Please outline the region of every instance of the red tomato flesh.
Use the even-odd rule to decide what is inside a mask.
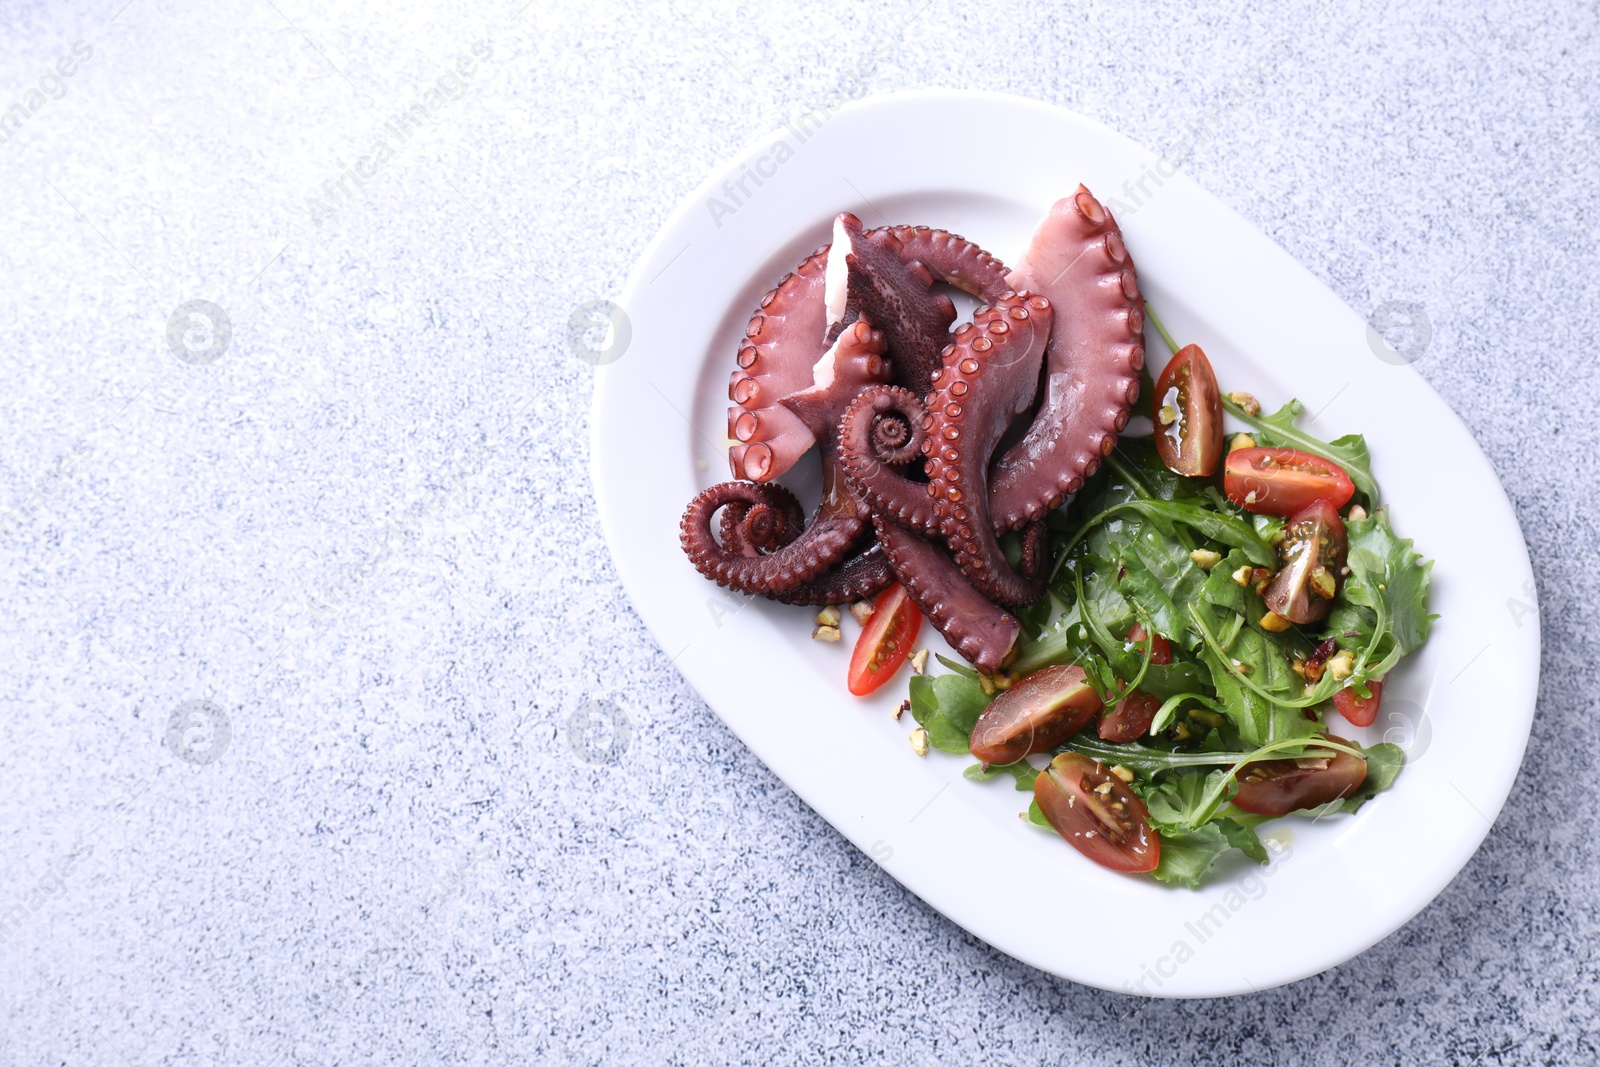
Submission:
[[[1154,665],[1169,665],[1171,661],[1171,644],[1168,639],[1157,634],[1151,643],[1151,655],[1150,662]],[[1127,641],[1142,653],[1148,638],[1147,633],[1141,624],[1136,623],[1130,632]]]
[[[1258,815],[1281,816],[1295,810],[1313,807],[1351,795],[1364,781],[1368,770],[1365,760],[1343,752],[1337,752],[1330,758],[1310,758],[1267,760],[1248,764],[1236,774],[1241,786],[1232,803],[1241,810]],[[1355,747],[1349,742],[1328,734],[1329,740]]]
[[[1074,664],[1045,667],[1029,675],[996,697],[975,724],[971,737],[970,750],[974,757],[986,763],[1005,764],[1057,746],[1081,730],[1104,706],[1097,692],[1087,681],[1086,671]]]
[[[1097,726],[1098,735],[1104,740],[1116,743],[1125,743],[1138,740],[1148,731],[1163,701],[1137,689],[1123,696],[1114,706],[1108,708],[1102,713]]]
[[[1224,489],[1231,502],[1252,512],[1287,518],[1318,500],[1326,501],[1336,509],[1344,506],[1354,494],[1354,485],[1343,468],[1323,458],[1293,449],[1256,447],[1240,449],[1228,454],[1224,468]]]
[[[1371,693],[1371,697],[1361,698],[1353,687],[1348,687],[1335,693],[1333,697],[1333,705],[1353,726],[1371,726],[1376,718],[1381,702],[1382,681],[1372,681],[1368,683]]]
[[[1070,844],[1094,862],[1115,871],[1132,873],[1152,871],[1159,863],[1160,839],[1149,823],[1147,809],[1141,799],[1105,765],[1073,751],[1059,754],[1035,780],[1035,799],[1050,825]]]
[[[1156,450],[1164,464],[1176,474],[1194,477],[1208,477],[1214,472],[1223,452],[1223,420],[1219,389],[1209,360],[1198,345],[1189,345],[1177,352],[1160,374],[1152,400]]]
[[[878,596],[872,614],[858,639],[853,651],[848,674],[848,689],[851,694],[859,696],[870,694],[893,676],[910,653],[920,629],[922,615],[902,585],[897,583]]]

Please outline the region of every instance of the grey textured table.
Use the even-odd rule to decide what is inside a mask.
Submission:
[[[516,0],[331,11],[305,0],[103,0],[1,12],[0,360],[0,1062],[8,1064],[838,1062],[1588,1063],[1600,1056],[1597,638],[1597,372],[1600,44],[1593,5],[1564,2],[1537,16],[1505,2],[1164,6],[909,3],[870,14],[844,2],[698,6],[679,0],[608,10]],[[1169,153],[1364,313],[1397,301],[1421,309],[1406,345],[1423,373],[1471,426],[1506,482],[1533,551],[1539,606],[1546,645],[1539,712],[1522,778],[1480,855],[1418,919],[1358,959],[1301,984],[1227,1002],[1150,1002],[1059,982],[998,954],[931,912],[831,830],[749,755],[684,684],[629,610],[602,542],[585,467],[591,367],[571,354],[566,320],[583,301],[612,297],[651,234],[710,168],[755,135],[844,96],[923,85],[993,88],[1066,104]],[[603,740],[568,725],[596,697],[625,708],[627,729]],[[1307,921],[1339,921],[1337,900],[1307,900]],[[217,304],[229,320],[188,318],[193,299]]]

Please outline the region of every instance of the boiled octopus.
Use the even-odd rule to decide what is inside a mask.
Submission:
[[[735,591],[801,604],[837,604],[872,597],[897,580],[954,648],[985,673],[1001,669],[1021,630],[1014,613],[1044,593],[1047,545],[1042,517],[1071,498],[1116,445],[1139,391],[1144,321],[1136,273],[1114,218],[1082,185],[1043,218],[1015,270],[961,236],[923,226],[864,227],[851,213],[836,217],[832,243],[815,251],[763,298],[740,344],[729,388],[729,462],[736,480],[707,488],[690,502],[680,526],[681,546],[701,574]],[[809,522],[794,495],[775,481],[813,451],[823,463],[823,499]],[[934,283],[956,286],[982,302],[971,321],[954,328],[956,308]],[[1011,564],[1001,539],[1016,534],[1021,557]]]

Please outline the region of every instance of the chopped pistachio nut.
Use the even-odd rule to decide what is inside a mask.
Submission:
[[[1095,787],[1093,791],[1097,794],[1104,796],[1110,792],[1112,788],[1112,783],[1108,782],[1103,782]]]
[[[1000,670],[992,678],[993,684],[996,690],[1003,692],[1010,689],[1015,680],[1008,670]]]
[[[1347,521],[1354,522],[1365,520],[1368,516],[1367,512],[1359,503],[1351,506],[1347,515]]]
[[[1134,772],[1126,766],[1121,765],[1117,765],[1111,768],[1111,772],[1125,783],[1132,782],[1135,776]]]
[[[978,679],[981,687],[985,695],[990,697],[994,696],[997,691],[992,677],[980,671],[978,674]]]
[[[913,672],[919,675],[924,673],[929,656],[929,650],[925,648],[919,650],[910,657],[910,662]]]
[[[814,620],[818,626],[837,628],[841,621],[841,614],[837,606],[830,605],[819,611]]]
[[[1343,649],[1330,658],[1326,665],[1328,671],[1338,680],[1342,680],[1350,676],[1354,669],[1354,653],[1348,649]]]
[[[1208,709],[1200,708],[1192,708],[1188,713],[1191,718],[1205,725],[1215,728],[1222,726],[1227,721],[1225,716]]]
[[[1228,399],[1241,408],[1250,416],[1258,416],[1261,411],[1261,406],[1258,400],[1251,393],[1239,391],[1232,391],[1227,394]]]
[[[1256,447],[1257,443],[1253,437],[1245,433],[1238,433],[1231,438],[1228,449],[1230,453],[1239,450]]]
[[[896,708],[894,712],[895,721],[899,721],[903,714],[910,710],[910,699],[905,699]]]
[[[925,757],[929,750],[929,738],[926,729],[919,727],[911,732],[909,738],[912,749],[919,757]]]
[[[1330,600],[1335,596],[1337,588],[1335,578],[1325,567],[1319,566],[1313,570],[1310,581],[1313,592],[1323,599]]]
[[[1173,735],[1175,739],[1180,741],[1189,739],[1191,734],[1186,723],[1178,722],[1173,730]]]
[[[1236,584],[1243,586],[1248,586],[1251,584],[1253,568],[1248,564],[1240,567],[1233,573],[1232,577]]]
[[[842,637],[840,629],[836,626],[820,625],[814,628],[812,635],[813,640],[821,641],[829,643],[839,643]]]
[[[1190,556],[1192,561],[1203,570],[1209,570],[1222,560],[1222,555],[1215,551],[1201,548],[1191,551]]]
[[[1013,645],[1002,658],[1000,666],[1007,669],[1016,659],[1018,654],[1017,646]]]
[[[1253,673],[1253,666],[1248,663],[1235,659],[1231,662],[1238,673],[1244,676],[1248,676]]]
[[[1174,407],[1170,404],[1163,404],[1157,413],[1157,419],[1160,425],[1165,426],[1170,426],[1177,420],[1177,413]]]
[[[1301,658],[1296,658],[1291,665],[1291,669],[1302,678],[1306,677],[1307,667],[1307,661]]]
[[[858,601],[850,605],[849,610],[851,614],[859,624],[864,625],[868,622],[875,610],[874,605],[865,601]]]
[[[1275,612],[1269,610],[1260,619],[1258,624],[1263,629],[1275,633],[1281,633],[1287,631],[1290,626],[1289,620]]]

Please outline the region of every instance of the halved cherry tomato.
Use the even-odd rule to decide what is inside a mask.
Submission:
[[[1154,636],[1151,646],[1151,655],[1150,662],[1154,665],[1167,665],[1171,663],[1171,644],[1168,639],[1158,634]],[[1136,650],[1142,652],[1147,639],[1147,634],[1141,624],[1136,623],[1130,632],[1128,638],[1128,642],[1135,646]]]
[[[897,583],[878,596],[873,611],[854,648],[848,674],[848,689],[853,695],[862,696],[871,693],[894,675],[911,651],[921,626],[922,615],[903,586]]]
[[[1252,512],[1282,517],[1290,516],[1318,500],[1325,500],[1336,509],[1344,506],[1354,494],[1354,485],[1342,467],[1318,456],[1288,448],[1255,447],[1236,450],[1227,455],[1224,470],[1224,489],[1231,502]]]
[[[1210,362],[1198,345],[1188,345],[1173,356],[1159,377],[1153,397],[1153,414],[1156,446],[1162,463],[1179,475],[1205,477],[1213,473],[1223,453],[1223,420],[1218,385]]]
[[[1100,717],[1097,727],[1098,735],[1104,740],[1117,743],[1131,742],[1139,739],[1148,731],[1162,703],[1160,699],[1139,690],[1133,690],[1118,700],[1114,706],[1107,707]]]
[[[1119,872],[1148,872],[1159,864],[1160,840],[1148,821],[1148,811],[1142,800],[1105,765],[1075,752],[1066,752],[1056,756],[1048,768],[1035,779],[1035,800],[1052,827],[1080,852],[1098,864]]]
[[[1381,701],[1382,681],[1370,681],[1368,685],[1372,695],[1367,698],[1360,697],[1352,686],[1334,693],[1333,705],[1353,726],[1370,726],[1375,721]]]
[[[981,715],[973,729],[970,748],[973,756],[986,763],[1004,764],[1059,745],[1084,727],[1105,706],[1096,690],[1088,684],[1085,670],[1073,664],[1045,667],[1029,675],[998,696]]]
[[[1234,806],[1252,814],[1280,816],[1295,810],[1312,807],[1350,795],[1364,782],[1367,772],[1366,760],[1338,751],[1330,758],[1303,758],[1260,761],[1246,765],[1237,774],[1241,786],[1233,801]],[[1348,745],[1352,743],[1328,734],[1329,740]]]
[[[1284,538],[1278,548],[1278,572],[1261,596],[1267,607],[1297,626],[1327,618],[1338,587],[1339,575],[1345,564],[1347,543],[1345,526],[1334,506],[1325,500],[1317,500],[1292,516],[1284,528]]]

